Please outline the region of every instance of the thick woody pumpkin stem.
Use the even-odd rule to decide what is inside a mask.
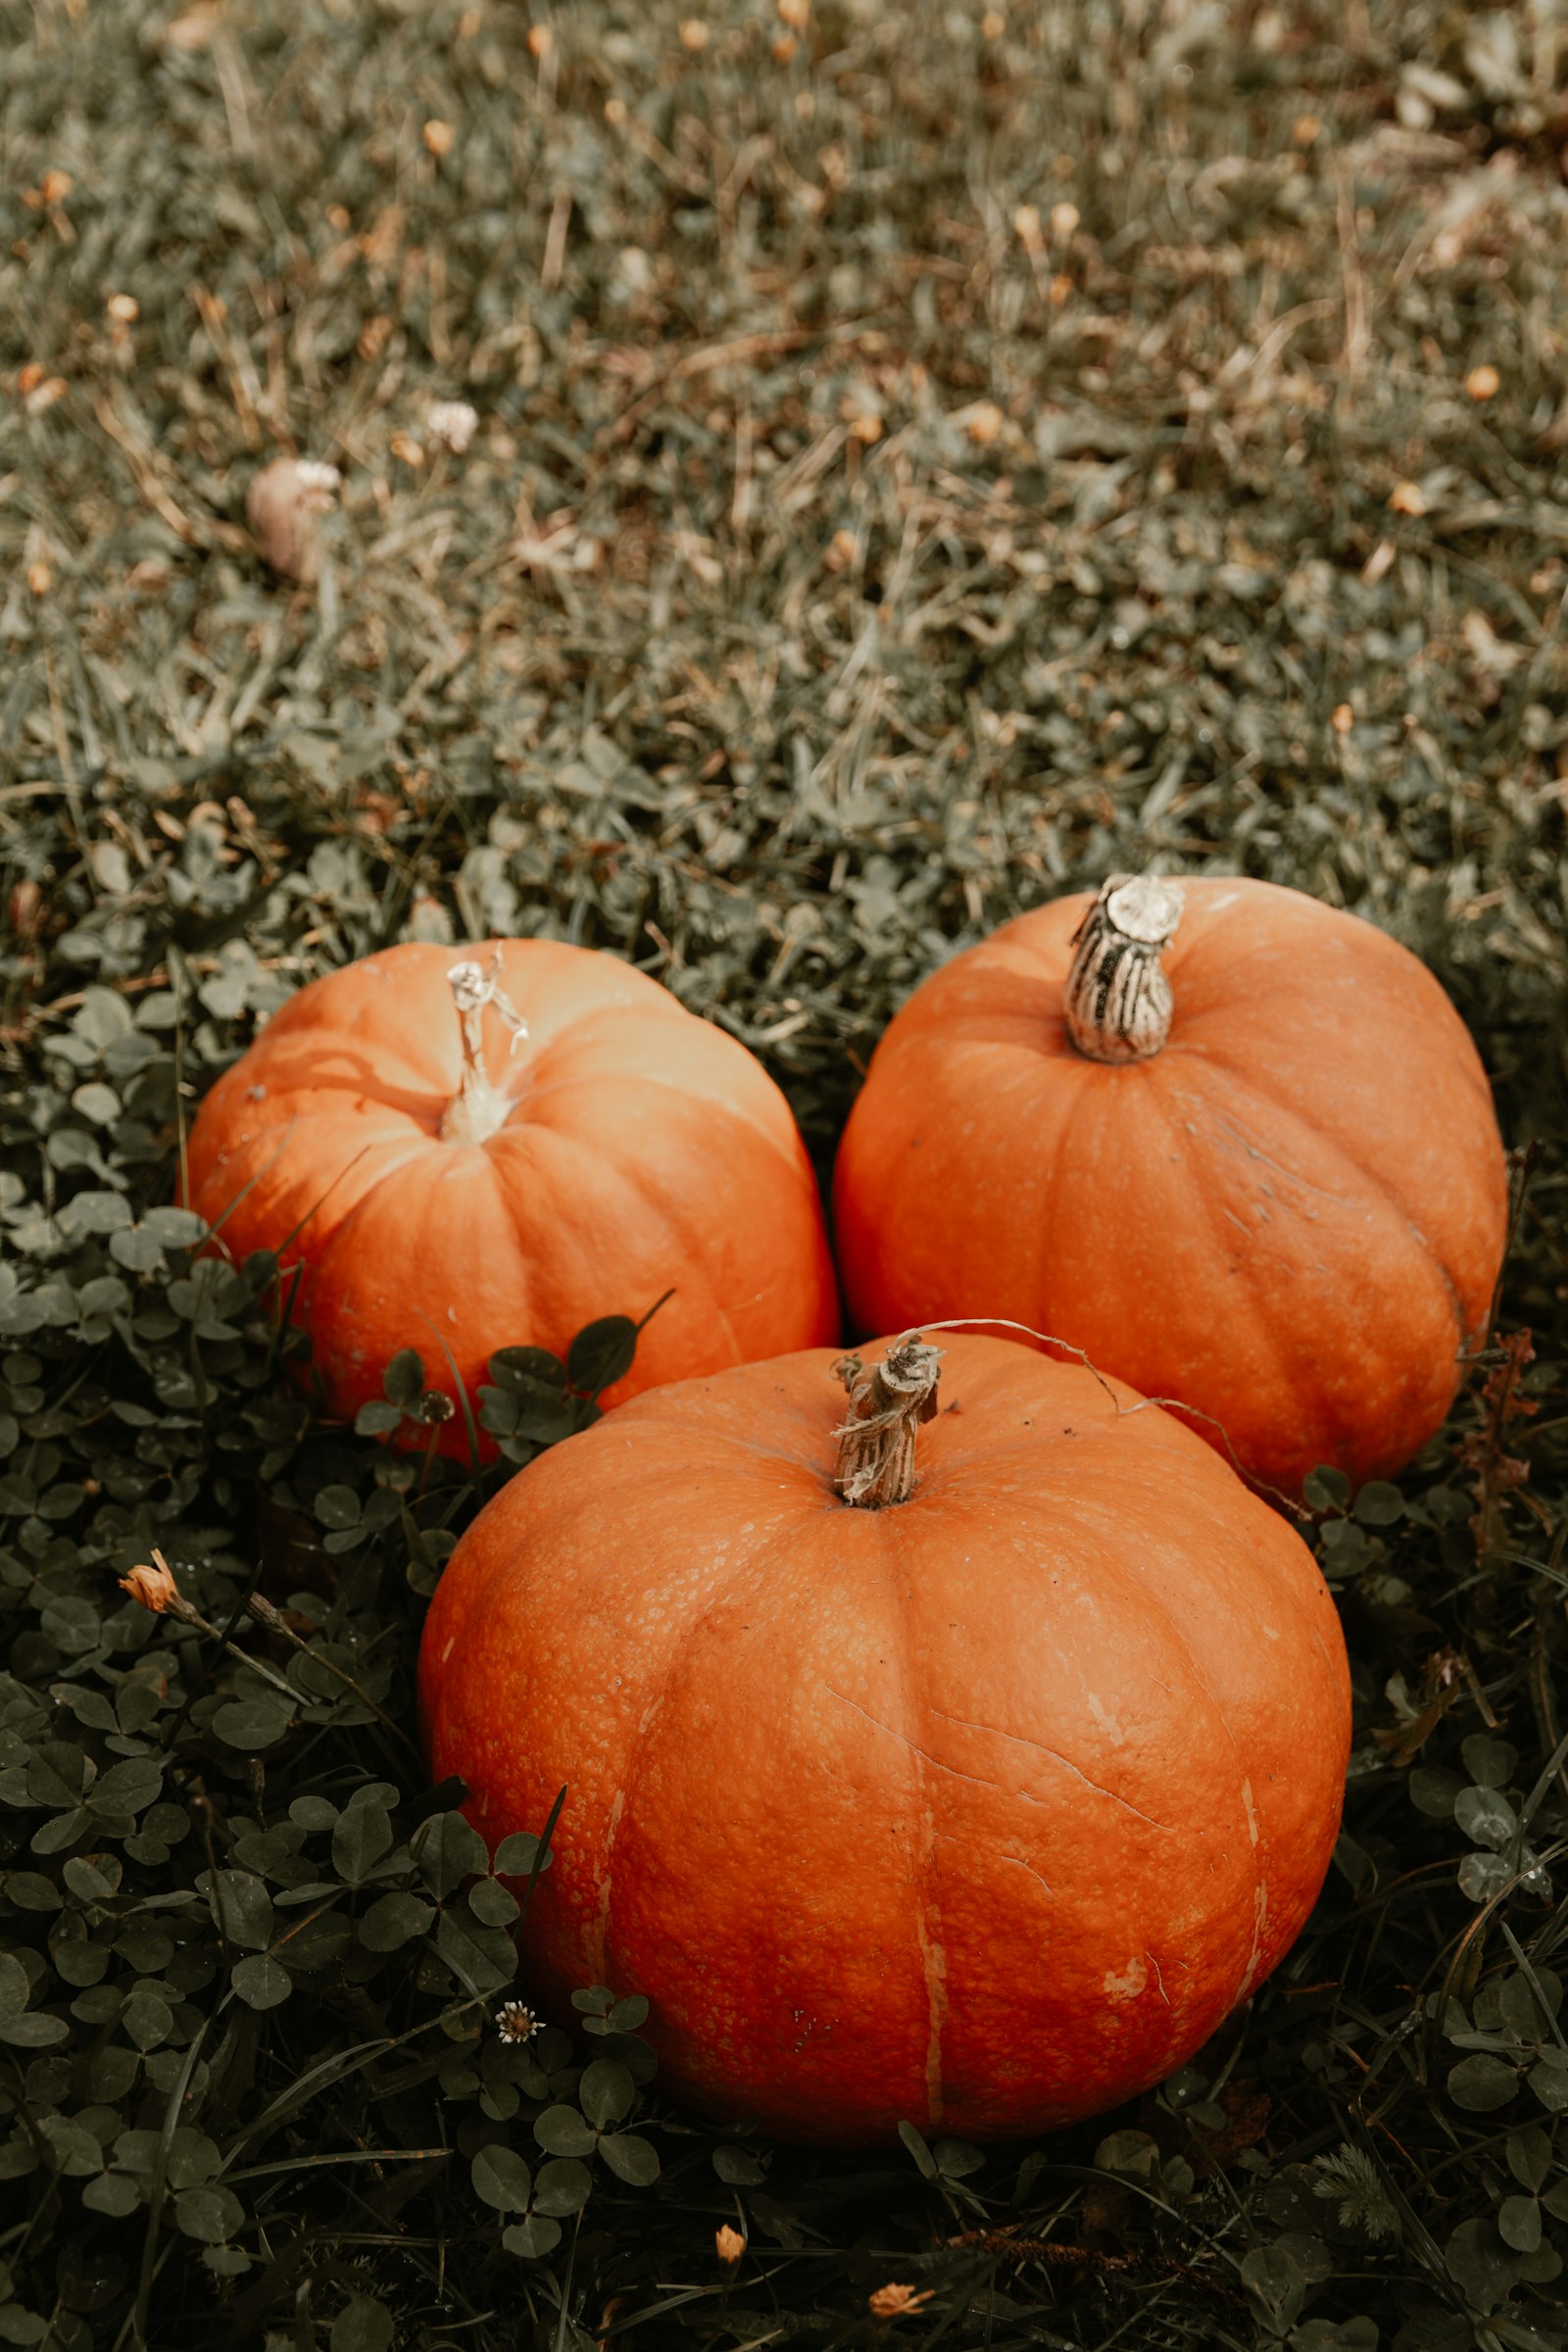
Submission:
[[[483,1029],[485,1007],[492,1006],[512,1032],[512,1051],[528,1034],[527,1025],[500,986],[500,951],[493,955],[488,974],[475,960],[465,960],[451,967],[447,976],[462,1025],[464,1071],[460,1092],[451,1100],[439,1130],[443,1140],[460,1145],[482,1145],[504,1125],[513,1107],[513,1098],[492,1083],[484,1067]]]
[[[1157,877],[1115,874],[1103,884],[1074,937],[1076,952],[1066,985],[1063,1010],[1075,1048],[1087,1057],[1109,1063],[1131,1062],[1155,1056],[1166,1043],[1173,1009],[1172,992],[1158,958],[1176,932],[1184,906],[1180,885]]]
[[[867,1370],[858,1356],[846,1356],[834,1368],[850,1395],[851,1415],[835,1433],[840,1443],[834,1481],[847,1503],[865,1509],[906,1501],[914,1487],[916,1428],[937,1413],[936,1394],[942,1351],[910,1333],[891,1347],[880,1363]]]

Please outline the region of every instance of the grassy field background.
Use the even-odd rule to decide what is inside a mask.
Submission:
[[[268,2352],[863,2342],[1424,2352],[1560,2346],[1568,2049],[1559,2016],[1568,1818],[1564,927],[1568,542],[1568,32],[1551,7],[1062,0],[1062,5],[538,6],[388,0],[0,0],[0,1591],[14,1641],[0,1698],[1,2342],[62,2350],[266,2345]],[[1037,2146],[817,2159],[701,2130],[661,2101],[629,2010],[509,2051],[488,2021],[514,1975],[504,1896],[374,1707],[404,1723],[420,1600],[478,1491],[457,1472],[417,1493],[372,1442],[315,1425],[288,1380],[270,1268],[204,1274],[172,1194],[180,1138],[199,1091],[301,981],[388,940],[542,933],[620,952],[765,1057],[824,1164],[880,1027],[936,961],[1023,906],[1147,862],[1284,881],[1383,924],[1432,961],[1475,1029],[1527,1174],[1495,1348],[1396,1496],[1319,1495],[1318,1548],[1345,1608],[1360,1719],[1340,1862],[1299,1951],[1201,2063],[1135,2111]],[[248,483],[281,450],[342,470],[314,587],[272,574],[245,526]],[[541,2149],[534,2118],[564,2104],[592,2142],[600,2057],[659,2170]],[[157,1543],[236,1649],[136,1609],[114,1581]],[[430,404],[461,398],[479,419],[461,455],[431,431]],[[867,2297],[896,2281],[930,2299],[878,2319]],[[246,1614],[252,1591],[289,1615],[294,1644]],[[713,2254],[722,2223],[749,2240],[732,2273]]]

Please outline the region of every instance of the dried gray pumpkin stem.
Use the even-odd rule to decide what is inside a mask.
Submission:
[[[1166,1044],[1173,1010],[1172,990],[1158,958],[1175,934],[1184,907],[1180,885],[1158,877],[1114,874],[1102,885],[1074,937],[1076,951],[1065,988],[1064,1011],[1072,1043],[1084,1056],[1105,1063],[1126,1063],[1153,1057]]]

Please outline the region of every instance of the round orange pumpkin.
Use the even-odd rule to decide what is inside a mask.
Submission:
[[[1011,922],[920,986],[881,1039],[843,1139],[834,1183],[839,1264],[856,1328],[877,1330],[954,1317],[1012,1319],[1077,1348],[1147,1395],[1194,1407],[1196,1425],[1255,1479],[1294,1494],[1318,1463],[1340,1466],[1354,1482],[1395,1472],[1441,1423],[1455,1394],[1462,1356],[1484,1332],[1504,1245],[1508,1202],[1504,1159],[1485,1070],[1444,990],[1414,956],[1372,926],[1289,890],[1242,879],[1158,883],[1120,876],[1093,899],[1071,896]]]
[[[838,1304],[817,1188],[794,1119],[779,1090],[740,1043],[686,1011],[666,990],[611,956],[554,943],[513,940],[466,950],[409,943],[369,956],[300,990],[206,1097],[189,1139],[187,1199],[236,1258],[264,1249],[304,1269],[294,1313],[309,1331],[329,1406],[346,1417],[380,1393],[385,1365],[404,1347],[418,1349],[429,1385],[452,1394],[451,1364],[472,1396],[496,1349],[532,1344],[562,1354],[583,1325],[613,1312],[641,1318],[665,1292],[673,1292],[640,1337],[633,1370],[606,1398],[836,1337]],[[444,1435],[460,1451],[466,1443],[461,1415]]]
[[[947,1342],[936,1410],[937,1348],[906,1339],[868,1375],[852,1359],[849,1415],[831,1352],[812,1351],[657,1391],[537,1458],[483,1510],[451,1558],[425,1623],[418,1683],[430,1772],[467,1781],[469,1816],[488,1841],[540,1825],[564,1785],[555,1866],[535,1886],[525,1936],[525,1986],[557,2001],[592,1982],[651,1996],[650,2034],[672,2082],[708,2112],[807,2141],[871,2143],[903,2121],[984,2138],[1049,2128],[1121,2102],[1187,2060],[1288,1949],[1317,1894],[1337,1833],[1348,1738],[1348,1679],[1336,1609],[1301,1540],[1187,1429],[1122,1388],[1001,1339]]]

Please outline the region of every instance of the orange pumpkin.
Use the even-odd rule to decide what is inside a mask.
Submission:
[[[1337,1832],[1349,1729],[1348,1670],[1334,1603],[1300,1539],[1190,1432],[1126,1390],[1001,1339],[952,1340],[936,1410],[937,1348],[906,1340],[869,1375],[852,1358],[849,1419],[830,1351],[810,1351],[647,1395],[529,1464],[479,1515],[447,1565],[421,1640],[420,1703],[431,1774],[464,1776],[473,1822],[488,1841],[542,1823],[565,1785],[555,1868],[537,1883],[526,1927],[525,1983],[549,1999],[598,1981],[652,1997],[651,2033],[668,2078],[706,2111],[804,2140],[864,2143],[888,2137],[901,2120],[985,2138],[1037,2131],[1117,2104],[1184,2063],[1285,1953],[1318,1893]]]
[[[1247,880],[1143,881],[1123,877],[1012,921],[921,985],[883,1036],[843,1139],[834,1185],[839,1261],[851,1313],[860,1330],[956,1317],[1012,1319],[1078,1348],[1148,1395],[1195,1408],[1196,1425],[1256,1480],[1293,1493],[1317,1463],[1338,1465],[1355,1482],[1396,1471],[1441,1423],[1455,1394],[1461,1358],[1484,1332],[1506,1235],[1507,1175],[1488,1082],[1470,1038],[1438,982],[1412,955],[1374,927],[1286,889]]]
[[[530,1343],[562,1355],[577,1330],[606,1313],[644,1314],[666,1290],[674,1293],[640,1337],[634,1369],[606,1398],[836,1337],[837,1298],[816,1185],[794,1120],[781,1093],[741,1044],[686,1011],[668,992],[612,956],[546,942],[513,940],[465,951],[410,943],[370,956],[302,989],[205,1099],[189,1141],[187,1199],[236,1258],[264,1249],[304,1269],[295,1313],[309,1330],[330,1408],[347,1417],[380,1392],[385,1365],[404,1347],[419,1350],[431,1386],[453,1393],[448,1355],[471,1396],[497,1348]],[[444,1433],[457,1450],[466,1444],[461,1416]]]

